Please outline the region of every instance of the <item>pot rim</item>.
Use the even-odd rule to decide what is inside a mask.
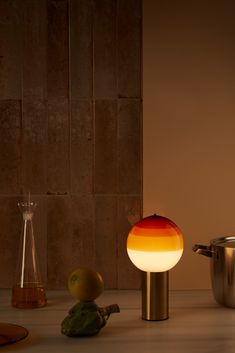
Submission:
[[[213,246],[217,247],[217,246],[225,248],[227,247],[230,248],[235,248],[235,235],[233,236],[229,236],[221,237],[214,239],[211,240],[210,243]]]

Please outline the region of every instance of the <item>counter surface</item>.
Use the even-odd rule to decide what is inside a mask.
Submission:
[[[169,315],[170,319],[158,322],[149,322],[141,319],[141,292],[133,290],[115,290],[105,291],[97,301],[98,305],[103,306],[115,303],[119,304],[121,312],[111,316],[107,324],[97,336],[86,338],[68,338],[60,333],[60,326],[61,322],[75,302],[66,291],[51,291],[47,292],[48,304],[45,308],[24,310],[17,309],[10,307],[10,290],[0,290],[0,301],[1,321],[21,325],[28,329],[29,335],[26,339],[20,342],[0,348],[4,352],[18,351],[23,352],[46,352],[93,353],[97,352],[108,353],[139,353],[163,353],[174,352],[201,353],[206,352],[235,353],[235,309],[221,307],[216,304],[210,291],[170,291]]]

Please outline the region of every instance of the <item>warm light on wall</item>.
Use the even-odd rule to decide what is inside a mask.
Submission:
[[[149,320],[159,320],[166,319],[168,315],[168,270],[175,266],[182,256],[183,250],[183,239],[182,232],[174,222],[167,218],[155,214],[141,220],[134,225],[130,231],[127,240],[127,252],[130,259],[136,267],[145,272],[143,282],[142,288],[144,292],[142,303],[142,318]],[[151,302],[155,302],[154,295],[154,287],[156,287],[156,296],[160,295],[162,303],[159,303],[159,307],[164,306],[163,313],[161,308],[159,312],[155,303],[151,304]]]

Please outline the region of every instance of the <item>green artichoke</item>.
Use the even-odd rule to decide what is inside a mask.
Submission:
[[[78,302],[75,306],[71,308],[67,317],[62,321],[61,326],[61,333],[70,337],[77,337],[90,336],[98,334],[101,328],[104,327],[111,313],[121,312],[117,304],[113,304],[103,308],[98,307],[94,301],[90,301],[88,302]]]

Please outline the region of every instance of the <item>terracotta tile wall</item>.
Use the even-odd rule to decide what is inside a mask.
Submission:
[[[22,223],[17,203],[29,189],[38,206],[34,218],[34,225],[42,275],[49,288],[65,288],[68,274],[75,268],[82,265],[94,267],[103,275],[107,288],[135,288],[139,286],[139,274],[127,258],[125,246],[127,234],[132,224],[141,217],[142,209],[142,117],[141,84],[141,0],[0,0],[0,7],[0,225],[0,287],[11,287],[15,270],[18,246]]]

